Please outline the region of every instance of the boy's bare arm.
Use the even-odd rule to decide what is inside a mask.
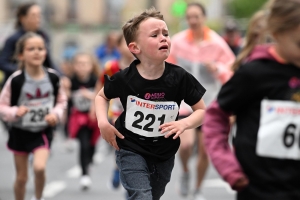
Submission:
[[[104,140],[105,140],[112,146],[117,150],[119,150],[119,148],[116,142],[116,136],[117,136],[122,139],[124,139],[124,136],[113,126],[109,123],[107,114],[108,110],[108,106],[109,106],[108,102],[109,100],[105,95],[102,88],[96,96],[95,101],[95,107],[98,125],[99,128],[101,132],[101,134]]]
[[[194,112],[189,116],[181,120],[177,121],[175,121],[163,124],[160,126],[161,132],[162,134],[167,133],[165,136],[167,138],[172,135],[174,134],[173,139],[175,139],[187,129],[190,129],[195,128],[201,125],[202,123],[205,111],[205,104],[203,100],[202,99],[194,105],[193,104],[192,108]]]
[[[95,120],[96,118],[95,103],[96,102],[92,101],[90,109],[89,114],[90,119]],[[94,91],[94,95],[93,99],[95,99],[95,98],[98,94],[103,86],[102,85],[99,80],[96,83]]]

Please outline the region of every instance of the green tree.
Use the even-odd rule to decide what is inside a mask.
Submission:
[[[267,0],[231,0],[229,4],[229,12],[236,18],[249,18],[267,2]]]

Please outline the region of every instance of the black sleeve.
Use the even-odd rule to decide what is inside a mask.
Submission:
[[[195,105],[203,96],[206,91],[206,90],[197,80],[194,76],[187,72],[186,71],[183,80],[183,82],[181,91],[182,91],[184,95],[183,98],[186,103],[191,106]]]
[[[235,73],[231,79],[223,85],[218,95],[217,100],[221,108],[227,111],[235,113],[244,107],[252,103],[255,98],[255,96],[258,92],[256,87],[259,85],[259,81],[254,74],[258,73],[250,63],[240,67]]]
[[[107,75],[104,76],[105,79],[104,84],[104,92],[105,96],[109,99],[111,99],[115,98],[120,97],[120,91],[122,87],[121,77],[121,73],[119,72],[117,72],[117,73],[110,77]]]
[[[11,37],[12,38],[8,38],[5,43],[0,55],[0,69],[5,72],[5,73],[10,74],[17,70],[17,64],[13,57],[14,55],[15,47],[16,43],[15,39]],[[7,76],[6,78],[8,78]]]

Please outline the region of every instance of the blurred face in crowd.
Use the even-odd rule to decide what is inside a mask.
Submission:
[[[118,44],[118,49],[121,55],[128,59],[132,59],[133,61],[134,57],[133,54],[130,52],[127,46],[125,39],[123,38],[119,45]]]
[[[294,29],[290,30],[280,33],[275,34],[274,37],[277,43],[276,46],[278,53],[287,61],[299,67],[300,67],[300,25]]]
[[[198,29],[203,27],[205,24],[206,17],[205,16],[201,9],[197,6],[193,5],[191,6],[189,6],[186,11],[186,19],[188,23],[190,29],[194,30],[198,30]]]
[[[91,59],[89,55],[85,55],[83,54],[81,55],[77,55],[74,59],[74,71],[76,75],[80,78],[87,78],[92,73],[93,69],[93,64]]]
[[[38,5],[34,5],[29,8],[27,13],[26,15],[21,17],[21,20],[20,18],[23,27],[28,31],[37,31],[35,30],[39,29],[41,22],[41,9]]]
[[[19,56],[19,60],[23,61],[26,65],[27,66],[38,67],[42,66],[46,56],[46,50],[44,40],[40,37],[27,38],[24,44],[24,48],[20,55]]]
[[[116,33],[112,32],[107,36],[107,40],[106,43],[108,48],[112,49],[116,47],[117,40],[118,36]]]

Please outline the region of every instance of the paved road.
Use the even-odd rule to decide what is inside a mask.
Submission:
[[[80,170],[77,164],[77,149],[78,145],[75,141],[75,150],[72,152],[67,151],[64,144],[64,140],[62,134],[57,134],[53,143],[51,157],[48,163],[47,174],[47,183],[44,194],[46,200],[81,200],[85,199],[94,200],[121,200],[125,199],[125,191],[122,189],[116,190],[112,190],[107,186],[112,174],[112,169],[114,165],[114,158],[113,153],[108,153],[103,142],[100,142],[97,154],[95,158],[96,162],[91,168],[91,172],[93,184],[90,190],[81,192],[79,182]],[[14,177],[14,168],[12,155],[6,148],[7,133],[0,127],[0,200],[13,200],[13,192],[12,188]],[[202,191],[207,200],[234,200],[234,193],[229,189],[228,185],[221,180],[212,167],[209,170],[204,183]],[[183,198],[178,195],[177,189],[180,173],[180,168],[178,159],[176,157],[176,164],[173,172],[171,181],[168,185],[165,194],[161,199],[164,200],[190,200],[192,197]],[[32,170],[30,170],[30,178],[27,187],[27,191],[25,200],[30,200],[33,194],[33,187]],[[193,169],[195,169],[195,159],[193,158],[190,163]],[[194,180],[191,180],[191,185]]]

